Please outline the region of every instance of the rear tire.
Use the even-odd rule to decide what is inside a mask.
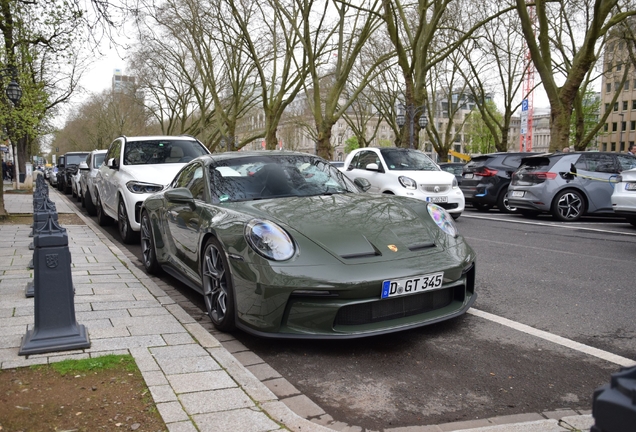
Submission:
[[[582,194],[576,190],[570,189],[572,190],[565,190],[556,195],[553,201],[551,210],[554,218],[560,221],[569,222],[578,221],[585,211],[585,200]]]
[[[636,227],[636,217],[629,217],[628,219],[627,217],[627,223],[628,221],[631,225]]]
[[[497,202],[497,206],[500,212],[505,213],[513,213],[517,212],[517,208],[510,206],[508,199],[508,194],[507,190],[502,190],[499,195]]]

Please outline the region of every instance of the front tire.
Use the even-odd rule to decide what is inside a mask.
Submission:
[[[94,203],[93,205],[92,197],[89,190],[87,188],[87,190],[83,197],[83,203],[87,211],[90,216],[95,216],[97,213],[97,209],[95,205]]]
[[[491,206],[487,204],[475,203],[473,203],[472,206],[476,209],[481,212],[487,212],[490,210]]]
[[[584,212],[585,210],[585,200],[581,193],[575,190],[566,190],[561,192],[554,198],[552,206],[552,213],[554,218],[560,221],[569,222],[578,221]]]
[[[627,222],[631,224],[631,225],[636,227],[636,217],[629,217],[628,219],[627,217]]]
[[[114,220],[107,215],[106,215],[103,209],[103,208],[99,194],[97,196],[96,214],[98,223],[101,226],[105,226],[110,225],[113,221]]]
[[[148,213],[144,211],[141,216],[141,230],[140,228],[141,245],[142,261],[146,270],[149,274],[156,275],[161,272],[161,267],[158,262],[156,256],[156,249],[154,241],[152,226]]]
[[[125,204],[121,196],[118,203],[118,228],[122,241],[126,244],[132,244],[135,240],[136,236],[135,232],[131,228]]]
[[[212,236],[207,242],[205,246],[202,258],[201,269],[203,285],[204,299],[208,315],[216,328],[222,331],[229,331],[235,329],[234,292],[228,262],[220,242]]]

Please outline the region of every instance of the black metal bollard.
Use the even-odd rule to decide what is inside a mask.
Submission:
[[[593,397],[593,415],[595,422],[591,429],[591,432],[633,432],[636,425],[636,367],[624,368],[620,371],[611,375],[610,383],[606,384],[595,390]]]
[[[33,218],[34,219],[33,226],[33,232],[35,232],[43,226],[46,222],[49,216],[50,215],[54,215],[55,222],[58,220],[58,216],[56,210],[55,204],[51,201],[47,199],[48,200],[41,201],[38,207],[34,209]],[[27,269],[34,269],[34,260],[32,259],[28,264]]]
[[[70,253],[68,245],[68,236],[66,230],[58,225],[53,216],[49,215],[45,225],[37,232],[34,240],[35,246],[35,275],[34,279],[35,295],[35,322],[33,330],[28,330],[23,338],[18,355],[29,355],[50,352],[89,348],[90,342],[85,326],[77,323],[75,315]]]

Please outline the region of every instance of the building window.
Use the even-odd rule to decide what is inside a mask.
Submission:
[[[620,87],[620,83],[621,82],[617,81],[615,82],[614,83],[614,91],[618,91]]]
[[[617,122],[613,122],[612,125],[612,131],[614,131],[614,132],[618,130]]]
[[[623,101],[622,108],[623,112],[624,111],[628,110],[628,101]]]
[[[607,143],[603,143],[602,145],[602,149],[604,149],[601,151],[607,151]]]
[[[613,142],[611,144],[611,150],[609,151],[615,152],[616,150],[616,144],[617,143]]]
[[[621,71],[622,69],[622,63],[618,62],[620,63],[617,63],[616,67],[616,71]]]
[[[606,92],[609,92],[607,93],[611,92],[611,83],[607,83],[606,86]]]
[[[624,131],[627,129],[627,123],[628,122],[624,121],[622,122],[621,123],[621,130]]]
[[[609,111],[609,103],[605,103],[605,112]]]
[[[613,109],[614,111],[618,111],[618,102],[615,102],[614,105]]]
[[[636,121],[631,121],[630,124],[630,130],[636,130]]]
[[[625,142],[621,142],[620,145],[620,150],[618,151],[623,152],[625,149]]]
[[[606,123],[604,126],[604,131],[607,132],[608,130],[609,125]]]
[[[624,84],[624,90],[629,90],[629,84],[630,84],[629,80],[626,80]]]
[[[636,109],[636,100],[632,100],[632,109]]]

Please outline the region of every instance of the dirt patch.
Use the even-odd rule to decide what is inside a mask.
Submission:
[[[9,224],[14,225],[18,224],[25,225],[31,225],[33,222],[33,215],[21,214],[12,214],[14,215],[9,215],[2,219],[0,217],[0,224]],[[58,223],[64,227],[66,225],[85,225],[84,221],[75,213],[58,213]]]
[[[120,359],[106,367],[101,366],[93,370],[76,370],[72,368],[61,371],[58,363],[50,365],[0,370],[0,431],[18,432],[23,431],[35,432],[54,431],[99,431],[103,430],[136,431],[163,431],[167,429],[153,402],[145,383],[131,356],[107,356]],[[82,362],[100,362],[99,358],[82,360]]]

